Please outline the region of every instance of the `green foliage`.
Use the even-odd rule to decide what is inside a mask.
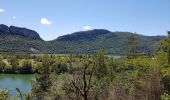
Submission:
[[[0,35],[0,51],[6,54],[13,54],[15,53],[21,55],[33,53],[33,54],[36,53],[50,53],[54,50],[54,46],[48,42],[42,41],[44,40],[39,40],[29,39],[21,36],[13,35]]]
[[[0,73],[6,66],[6,65],[3,61],[3,56],[0,55]]]
[[[10,58],[8,59],[11,65],[13,70],[16,70],[19,66],[19,62],[16,56],[10,56],[12,57],[8,57]]]
[[[94,75],[100,80],[101,79],[106,76],[107,76],[108,70],[106,64],[105,56],[104,51],[105,50],[100,50],[96,55],[94,59],[96,60],[94,61],[95,63]]]
[[[165,93],[162,95],[161,96],[161,100],[170,100],[170,95],[169,95]]]
[[[166,40],[161,42],[163,42],[162,45],[163,43],[163,48],[162,52],[164,52],[162,54],[166,55],[164,56],[166,60],[165,59],[166,63],[165,61],[163,65],[162,63],[161,73],[162,72],[163,81],[165,89],[166,90],[167,90],[169,94],[170,92],[170,35],[168,31],[168,36]],[[164,57],[160,57],[162,58]],[[160,59],[162,60],[164,59]]]
[[[158,51],[156,54],[155,59],[156,59],[159,66],[163,67],[163,65],[167,64],[168,60],[167,62],[167,52],[162,51]]]
[[[106,54],[121,55],[126,55],[128,51],[128,48],[130,44],[128,40],[128,36],[129,37],[134,33],[126,32],[110,32],[102,34],[102,32],[93,30],[92,31],[88,31],[84,33],[86,34],[80,34],[84,32],[69,34],[71,35],[62,36],[55,40],[49,42],[56,46],[56,49],[55,49],[57,53],[70,53],[71,49],[74,48],[74,53],[83,54],[90,53],[88,54],[93,54],[103,48],[104,49]],[[148,54],[153,55],[156,51],[161,46],[159,42],[161,40],[165,39],[165,37],[157,36],[147,37],[149,36],[144,36],[136,34],[135,37],[137,37],[140,41],[140,46],[138,49],[138,53],[143,54]],[[96,35],[97,34],[99,35]],[[84,39],[81,39],[82,38]]]
[[[170,92],[170,65],[166,65],[162,68],[161,73],[162,71],[163,81],[165,89],[166,90],[167,90],[169,94]]]
[[[52,75],[51,67],[53,63],[51,59],[48,55],[44,55],[43,57],[42,55],[42,62],[38,67],[38,71],[36,75],[36,81],[34,85],[33,83],[33,87],[32,91],[35,96],[35,98],[39,99],[43,99],[42,98],[44,94],[45,91],[46,93],[52,84],[51,73]]]
[[[0,100],[33,100],[31,99],[30,98],[30,94],[27,94],[27,95],[22,92],[19,88],[14,89],[16,90],[17,94],[18,95],[14,96],[10,94],[11,90],[5,89],[0,89]]]
[[[133,57],[137,55],[137,50],[139,49],[140,45],[139,46],[139,41],[138,37],[134,34],[130,34],[132,35],[128,37],[129,46],[127,56],[128,54],[128,58],[132,58],[130,57],[135,58]]]
[[[26,73],[24,74],[28,73],[32,73],[32,62],[31,61],[27,59],[28,60],[24,60],[22,63],[22,67],[20,67],[19,71],[20,69],[20,73]]]
[[[0,88],[0,100],[8,100],[9,95],[10,91],[8,90],[1,90]]]

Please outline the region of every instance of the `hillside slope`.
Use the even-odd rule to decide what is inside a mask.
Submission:
[[[1,24],[0,27],[0,52],[7,52],[22,53],[48,53],[59,54],[64,53],[62,54],[71,53],[80,53],[78,54],[94,53],[101,49],[103,49],[109,54],[121,55],[126,53],[128,49],[129,43],[128,38],[134,33],[128,32],[113,32],[103,29],[97,29],[86,31],[82,31],[58,37],[57,39],[50,41],[45,41],[40,37],[38,33],[32,30],[26,28],[22,28],[13,26],[8,27],[8,26]],[[137,34],[134,35],[140,40],[140,47],[138,51],[138,52],[143,53],[154,53],[160,46],[160,40],[166,39],[165,38],[165,36],[145,36]]]
[[[0,52],[15,53],[43,53],[41,52],[46,53],[50,53],[49,47],[50,48],[54,47],[49,43],[41,39],[41,38],[38,33],[34,31],[29,29],[23,28],[12,26],[9,27],[5,25],[1,24],[0,27]]]
[[[60,53],[71,53],[69,52],[78,53],[94,53],[101,49],[103,49],[109,54],[116,54],[114,55],[126,54],[128,49],[129,43],[128,38],[134,33],[128,32],[111,32],[106,30],[100,29],[94,29],[96,30],[84,31],[80,32],[76,32],[71,34],[59,37],[56,39],[52,41],[50,41],[54,46],[55,44],[56,50]],[[165,38],[165,36],[145,36],[137,34],[134,35],[139,39],[140,43],[140,47],[138,51],[141,53],[152,53],[156,51],[160,46],[160,40],[166,39]]]

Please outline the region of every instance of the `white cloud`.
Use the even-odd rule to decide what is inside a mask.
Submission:
[[[85,30],[90,30],[92,28],[90,26],[86,26],[82,28]]]
[[[41,21],[41,24],[47,25],[51,25],[52,23],[52,22],[45,18],[41,18],[40,23]]]
[[[12,19],[16,20],[14,19],[18,18],[16,16],[12,16]]]
[[[0,9],[0,13],[2,13],[6,11],[4,9]]]

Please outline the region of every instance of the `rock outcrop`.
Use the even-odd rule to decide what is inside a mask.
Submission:
[[[16,35],[31,39],[38,39],[42,40],[38,33],[37,32],[26,28],[22,28],[14,26],[11,26],[9,27],[3,24],[0,24],[0,35]]]

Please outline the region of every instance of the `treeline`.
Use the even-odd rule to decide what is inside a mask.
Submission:
[[[25,74],[29,73],[33,73],[32,70],[32,62],[30,60],[26,59],[22,59],[16,58],[18,57],[13,55],[6,58],[1,55],[0,56],[0,73],[25,73]]]
[[[18,55],[14,54],[10,55],[6,55],[0,54],[0,73],[17,74],[33,74],[38,73],[39,67],[40,67],[42,63],[45,58],[43,53],[42,55]],[[46,54],[45,55],[49,57],[51,61],[52,64],[52,68],[54,72],[59,73],[67,73],[72,74],[75,69],[74,67],[70,67],[70,56],[74,57],[73,58],[73,62],[72,63],[76,62],[76,60],[80,59],[84,59],[82,58],[86,55],[56,55],[58,56],[54,55]]]

